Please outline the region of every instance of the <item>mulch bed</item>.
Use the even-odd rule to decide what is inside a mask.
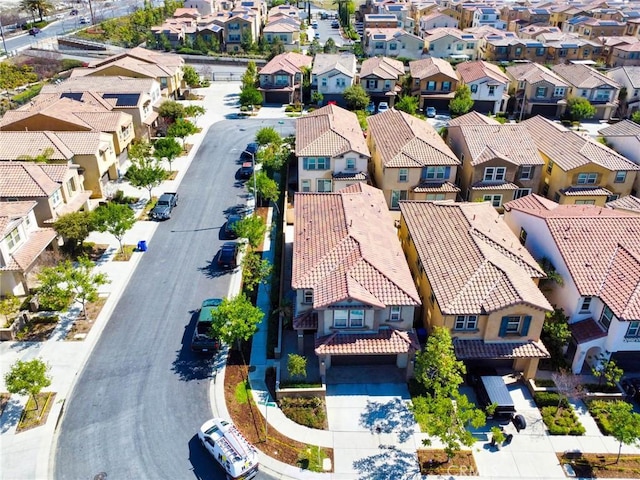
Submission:
[[[58,321],[31,321],[26,324],[24,333],[20,332],[18,337],[18,341],[33,342],[45,341],[48,340],[53,331],[58,326]]]
[[[420,469],[422,475],[445,475],[447,478],[452,475],[469,476],[474,476],[478,474],[477,467],[471,451],[460,451],[447,461],[447,455],[444,450],[436,449],[419,449],[417,452]]]
[[[75,320],[65,339],[66,340],[74,341],[83,340],[90,331],[94,324],[108,297],[100,297],[97,301],[88,303],[86,307],[87,313],[87,318],[79,318]],[[80,335],[80,337],[76,337],[76,335]]]
[[[40,426],[45,424],[52,407],[55,400],[56,393],[50,392],[42,392],[38,394],[38,406],[37,410],[34,400],[30,397],[19,421],[16,431],[16,433]]]
[[[87,249],[86,245],[84,248],[84,252],[91,261],[95,262],[99,260],[109,247],[109,245],[105,244],[97,244],[93,245],[90,245]]]
[[[570,464],[575,472],[576,476],[582,478],[640,478],[640,455],[621,455],[618,463],[615,463],[617,455],[613,454],[587,454],[579,452],[556,453],[561,465]]]
[[[240,405],[236,400],[235,392],[238,384],[245,382],[248,377],[248,367],[237,350],[231,350],[229,356],[225,372],[225,397],[228,411],[233,422],[249,441],[266,454],[284,463],[295,466],[299,466],[299,456],[306,449],[307,445],[291,439],[281,434],[274,428],[268,428],[268,436],[265,441],[265,422],[264,417],[257,408],[265,408],[257,405],[252,401]],[[331,463],[333,466],[333,449],[323,449],[327,457],[331,458]],[[249,351],[244,351],[245,358],[249,359]]]
[[[268,214],[269,208],[267,207],[257,207],[255,211],[257,215],[261,218],[262,218],[266,226]],[[258,252],[263,252],[264,250],[264,239],[263,239],[258,246],[256,250]]]

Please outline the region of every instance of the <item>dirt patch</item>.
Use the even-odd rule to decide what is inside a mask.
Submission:
[[[86,307],[87,313],[87,318],[79,318],[74,321],[72,326],[65,339],[72,341],[84,340],[86,336],[94,325],[97,318],[105,303],[106,303],[107,297],[100,297],[97,301],[88,303]]]
[[[39,342],[48,340],[53,331],[57,326],[60,318],[56,315],[49,317],[36,317],[29,321],[17,334],[17,340],[20,341]]]
[[[621,455],[619,461],[615,464],[617,455],[611,454],[586,454],[578,452],[570,452],[568,453],[558,453],[557,456],[562,465],[569,464],[574,470],[577,477],[584,478],[640,478],[640,455]]]
[[[250,401],[243,403],[237,401],[237,393],[238,385],[243,384],[248,379],[248,367],[237,350],[232,350],[229,356],[225,373],[225,397],[228,410],[232,420],[239,430],[246,436],[249,441],[266,454],[282,462],[295,466],[300,466],[300,459],[309,446],[280,434],[274,427],[265,428],[265,419],[258,409],[266,407],[254,403],[249,394]],[[333,449],[323,449],[326,456],[330,459],[333,466]],[[244,352],[245,358],[249,358],[248,352]]]
[[[11,394],[9,393],[4,392],[0,393],[0,417],[4,411],[4,410],[8,404]]]
[[[166,180],[174,180],[176,179],[179,172],[177,171],[173,171],[173,170],[171,171],[167,171],[167,175]]]
[[[37,395],[38,399],[37,408],[33,396],[29,397],[27,404],[23,412],[17,427],[16,433],[40,426],[46,423],[48,415],[55,399],[56,393],[50,392],[42,392]]]
[[[422,475],[445,475],[447,478],[453,474],[461,476],[474,476],[478,474],[477,467],[471,451],[458,451],[451,459],[447,460],[447,455],[444,450],[434,449],[419,449],[417,452],[420,469]]]

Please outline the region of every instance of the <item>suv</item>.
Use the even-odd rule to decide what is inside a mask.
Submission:
[[[237,265],[237,260],[239,249],[237,242],[227,242],[222,245],[219,254],[218,258],[218,262],[219,267],[226,269],[234,269]]]
[[[246,149],[242,152],[241,157],[242,158],[249,158],[253,159],[253,158],[257,153],[259,148],[259,144],[254,142],[252,142],[247,145]]]
[[[245,179],[250,178],[254,171],[253,162],[243,162],[240,169],[239,174],[240,178],[241,178]]]
[[[203,300],[196,325],[191,342],[191,350],[195,352],[207,353],[210,352],[215,353],[220,347],[219,339],[211,336],[212,313],[221,303],[223,299],[215,298]]]
[[[389,110],[389,107],[387,102],[380,102],[378,105],[378,113],[381,113],[386,111]]]

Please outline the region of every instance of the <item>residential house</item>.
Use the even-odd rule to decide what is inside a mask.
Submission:
[[[575,17],[583,14],[585,10],[579,6],[575,6],[567,4],[563,4],[556,6],[551,6],[549,9],[551,13],[549,22],[551,26],[554,26],[563,29],[565,23],[569,20]]]
[[[572,335],[566,355],[570,362],[572,371],[578,375],[586,367],[598,366],[602,360],[612,358],[627,371],[638,371],[640,346],[640,298],[637,293],[640,289],[640,243],[637,238],[640,227],[640,216],[623,211],[587,205],[559,205],[541,197],[530,196],[508,203],[505,207],[505,221],[535,258],[547,258],[562,279],[562,283],[550,283],[548,297],[551,303],[562,309],[569,318],[569,328]]]
[[[79,165],[68,163],[50,163],[15,161],[0,161],[0,202],[37,202],[32,209],[34,217],[38,225],[42,227],[49,226],[61,216],[70,213],[82,210],[89,211],[93,207],[89,201],[92,192],[84,190],[83,180],[79,174]],[[16,135],[8,135],[0,134],[0,140],[14,140]]]
[[[493,36],[485,37],[483,59],[495,62],[513,62],[517,61],[522,62],[526,61],[544,63],[546,59],[548,49],[543,42],[533,39],[522,39],[511,37]]]
[[[485,6],[476,8],[474,12],[471,27],[489,26],[501,30],[506,30],[506,22],[500,18],[500,10],[493,7]]]
[[[214,0],[184,0],[184,8],[178,8],[174,14],[174,16],[182,13],[182,11],[189,10],[196,10],[199,14],[203,16],[208,15],[214,12],[216,7]]]
[[[295,153],[298,160],[298,192],[317,192],[322,193],[338,191],[354,183],[368,182],[368,165],[370,154],[361,127],[355,114],[336,105],[331,104],[296,119],[296,140]]]
[[[224,28],[224,49],[228,52],[239,52],[244,51],[243,45],[257,41],[260,35],[261,19],[259,12],[254,9],[241,7],[230,11],[217,12],[212,18],[213,23],[218,25]]]
[[[497,29],[490,26],[482,26],[478,27],[468,28],[463,31],[467,34],[473,34],[478,42],[478,59],[490,59],[492,55],[501,55],[504,53],[487,52],[487,43],[490,39],[493,42],[500,39],[513,40],[518,40],[518,36],[513,32],[509,32]],[[498,45],[489,48],[496,48],[504,45]]]
[[[509,79],[498,66],[484,61],[476,61],[472,62],[464,62],[457,65],[456,70],[461,83],[467,85],[471,91],[471,95],[474,101],[474,109],[481,111],[487,111],[495,114],[506,110],[507,102],[509,98],[508,90]]]
[[[548,358],[549,354],[540,337],[545,315],[552,307],[537,287],[538,281],[546,276],[536,261],[519,242],[489,203],[463,203],[400,201],[401,214],[399,236],[423,305],[421,322],[429,331],[438,326],[450,330],[456,357],[470,366],[479,364],[521,372],[526,379],[535,377],[540,358]]]
[[[536,39],[540,35],[546,33],[551,33],[558,34],[562,31],[556,27],[549,26],[548,24],[532,24],[521,28],[517,33],[518,37],[522,39]]]
[[[366,31],[366,29],[377,28],[396,28],[400,27],[398,18],[394,15],[390,14],[366,14],[364,17],[363,27]]]
[[[324,102],[332,101],[344,106],[345,102],[343,95],[345,89],[354,85],[356,80],[357,70],[357,61],[355,55],[349,52],[335,54],[316,54],[313,63],[313,67],[311,73],[311,91],[322,93]]]
[[[71,98],[54,96],[38,97],[32,102],[17,109],[6,112],[0,122],[0,131],[28,131],[85,132],[94,131],[107,133],[112,136],[115,155],[126,155],[126,151],[134,139],[134,130],[132,116],[122,111],[114,110],[111,102],[98,95],[93,95],[86,93],[81,96],[87,101],[78,101]]]
[[[429,123],[401,111],[390,110],[368,117],[369,130],[367,139],[371,156],[371,165],[372,177],[376,186],[382,190],[388,207],[393,210],[398,210],[400,200],[412,199],[425,200],[455,200],[460,190],[455,184],[459,160]]]
[[[421,304],[382,194],[378,189],[359,183],[332,194],[296,193],[294,203],[295,213],[291,285],[296,295],[293,327],[298,333],[299,348],[302,352],[304,332],[313,332],[315,339],[315,353],[318,357],[321,376],[325,377],[332,366],[351,365],[390,364],[404,370],[407,377],[412,375],[412,359],[421,346],[413,329],[414,314]]]
[[[294,5],[286,4],[282,4],[273,7],[269,9],[267,16],[268,16],[268,21],[271,21],[272,19],[276,19],[283,16],[297,20],[298,22],[301,20],[300,16],[301,10]]]
[[[26,279],[27,274],[33,269],[38,258],[57,236],[54,228],[42,228],[38,226],[33,211],[37,203],[33,201],[15,201],[13,202],[0,202],[0,296],[17,296],[26,295],[29,291]],[[0,194],[1,196],[7,179],[0,175]]]
[[[44,98],[49,95],[83,101],[86,92],[92,92],[98,95],[111,104],[114,111],[122,111],[132,116],[133,125],[135,138],[150,138],[157,124],[158,114],[154,107],[158,108],[162,101],[160,83],[152,78],[106,77],[72,77],[58,84],[52,84],[44,85],[39,96]]]
[[[394,106],[395,98],[401,90],[401,85],[402,79],[405,73],[404,66],[401,61],[386,57],[372,57],[364,60],[361,65],[359,77],[359,82],[374,103],[378,104],[381,100],[387,102],[390,106]]]
[[[424,35],[425,49],[431,57],[443,58],[454,61],[476,60],[478,57],[478,39],[472,33],[466,33],[454,28],[439,28],[427,31]]]
[[[458,26],[458,22],[455,18],[438,11],[433,12],[419,18],[419,34],[423,39],[426,35],[426,32],[439,28],[452,28],[457,30]]]
[[[402,2],[381,2],[378,6],[378,13],[381,15],[391,15],[396,17],[398,21],[398,27],[403,29],[407,32],[413,34],[416,30],[415,22],[411,14],[411,6],[409,2],[406,3]]]
[[[569,88],[569,84],[549,69],[537,63],[523,63],[506,67],[506,73],[510,80],[509,92],[514,100],[514,111],[518,112],[519,118],[540,115],[555,118],[562,116],[566,109],[566,98]]]
[[[625,48],[621,50],[619,47],[630,47],[635,44],[640,42],[640,39],[632,36],[615,36],[613,37],[599,37],[598,40],[602,45],[602,49],[600,57],[596,59],[604,63],[610,67],[615,67],[627,65],[632,65],[636,60],[633,47],[629,49]]]
[[[169,98],[178,98],[181,94],[184,60],[179,55],[148,50],[141,47],[136,47],[113,56],[93,61],[85,68],[74,68],[71,73],[71,77],[84,76],[122,76],[138,78],[153,78],[160,83],[162,96]]]
[[[433,107],[439,110],[449,111],[449,103],[453,98],[458,85],[458,79],[454,70],[449,62],[440,58],[428,57],[423,59],[411,61],[409,64],[411,79],[411,94],[419,99],[419,107],[421,110],[427,107]]]
[[[569,62],[573,60],[580,61],[594,60],[600,57],[602,53],[602,45],[596,41],[580,37],[575,34],[565,33],[542,33],[536,39],[544,44],[547,51],[547,56],[545,64],[556,64]]]
[[[0,144],[4,146],[0,151],[0,165],[22,159],[46,157],[48,163],[75,164],[79,166],[78,175],[80,185],[69,186],[70,190],[79,194],[84,190],[92,193],[91,198],[98,199],[108,196],[105,187],[107,182],[118,178],[118,162],[113,143],[113,137],[106,133],[95,131],[80,132],[22,131],[8,132],[0,131]],[[42,217],[46,220],[53,217]],[[73,201],[70,193],[68,198]],[[62,194],[61,200],[65,198]]]
[[[462,163],[458,184],[461,189],[462,198],[467,201],[487,201],[500,211],[505,202],[536,192],[539,187],[544,163],[532,138],[528,133],[527,128],[520,124],[496,124],[488,120],[481,121],[476,124],[462,123],[449,126],[447,142]]]
[[[618,106],[618,98],[620,90],[620,85],[608,77],[588,65],[571,63],[573,64],[558,64],[552,66],[552,70],[569,84],[569,97],[580,97],[585,98],[596,108],[596,112],[593,118],[599,120],[607,120],[615,114]]]
[[[640,215],[640,198],[632,195],[628,195],[630,196],[621,197],[615,200],[606,203],[604,207],[626,212],[631,214]]]
[[[581,17],[577,17],[566,22],[562,30],[569,33],[575,33],[584,38],[593,40],[602,36],[615,36],[624,35],[626,30],[626,23],[613,20],[596,19],[588,16]]]
[[[610,147],[640,167],[640,125],[627,119],[611,125],[599,131],[599,133]],[[634,184],[631,191],[632,195],[640,196],[640,173],[638,173]]]
[[[640,110],[640,66],[625,66],[612,69],[606,72],[606,76],[613,80],[622,87],[618,99],[619,103],[618,114],[624,117],[630,117],[635,112]],[[624,88],[626,94],[622,96],[622,88]]]
[[[637,41],[631,42],[620,43],[611,47],[611,57],[609,62],[607,65],[612,67],[629,66],[640,66],[640,39],[636,39]]]
[[[370,57],[380,55],[390,57],[400,57],[414,59],[421,58],[423,54],[424,44],[423,39],[404,30],[399,28],[374,28],[366,29],[363,39],[363,47],[366,55]]]
[[[539,189],[540,195],[562,204],[593,204],[601,206],[606,202],[631,193],[639,166],[602,144],[540,116],[536,116],[522,122],[527,128],[544,160],[542,182]]]
[[[289,52],[277,55],[259,70],[259,89],[263,96],[264,103],[269,104],[273,103],[286,104],[290,104],[302,101],[302,93],[301,89],[304,73],[303,69],[310,69],[313,61],[313,57],[293,52]]]
[[[280,15],[275,17],[269,17],[269,21],[263,29],[263,38],[266,43],[273,44],[277,42],[281,42],[287,52],[288,51],[300,48],[300,21],[290,17]]]

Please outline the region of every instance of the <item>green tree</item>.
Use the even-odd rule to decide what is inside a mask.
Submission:
[[[205,55],[208,54],[209,50],[210,50],[210,46],[206,41],[201,35],[198,35],[195,40],[193,44],[193,49],[196,50]]]
[[[190,104],[192,105],[187,105],[184,110],[185,114],[186,117],[190,117],[194,118],[194,124],[198,124],[197,123],[198,118],[206,113],[206,109],[202,106],[200,105],[196,105]]]
[[[262,146],[270,144],[280,145],[282,142],[282,138],[281,136],[274,127],[263,127],[258,130],[255,138],[257,143]]]
[[[139,188],[144,188],[148,190],[150,201],[152,194],[152,189],[160,184],[167,177],[167,173],[158,162],[151,154],[151,145],[147,142],[139,142],[130,146],[129,153],[131,164],[124,177],[129,181],[132,186]]]
[[[325,43],[323,47],[323,52],[327,54],[334,54],[338,52],[338,48],[333,38],[329,37]]]
[[[265,284],[272,272],[273,268],[272,264],[266,259],[262,259],[260,254],[252,250],[247,250],[243,258],[242,265],[242,273],[243,287],[248,291],[253,291],[260,283]]]
[[[624,372],[616,363],[614,359],[607,359],[602,353],[593,363],[591,370],[592,375],[598,379],[598,383],[601,385],[604,379],[607,386],[614,387],[620,380]]]
[[[32,396],[36,405],[36,411],[38,407],[37,397],[42,389],[51,385],[51,378],[48,374],[50,367],[39,358],[28,361],[17,360],[11,367],[8,373],[6,373],[4,378],[7,391],[13,394],[25,395],[28,394]]]
[[[571,333],[568,326],[568,318],[564,313],[563,309],[554,309],[554,311],[545,313],[545,322],[543,323],[542,336],[543,341],[549,350],[553,363],[559,366],[563,365],[563,348],[567,343],[571,337]]]
[[[19,298],[12,295],[10,295],[0,300],[0,314],[4,319],[1,325],[6,325],[10,323],[13,319],[14,315],[18,312],[22,302]]]
[[[247,183],[249,192],[268,202],[272,201],[277,202],[279,195],[279,191],[277,182],[269,177],[264,171],[261,170],[254,173]],[[257,192],[254,192],[254,176],[255,178],[255,183]]]
[[[451,396],[419,396],[412,399],[411,409],[422,430],[431,436],[439,439],[444,444],[444,450],[447,455],[447,461],[463,446],[471,447],[475,443],[476,439],[467,427],[479,428],[486,423],[486,415],[464,396],[455,391]],[[431,445],[431,439],[425,439],[422,443],[426,446]]]
[[[171,100],[166,100],[159,106],[158,110],[158,114],[162,117],[169,120],[174,121],[180,118],[183,118],[185,114],[183,105],[175,101]]]
[[[195,87],[199,86],[200,82],[200,77],[195,68],[189,65],[185,65],[183,68],[183,78],[186,83],[190,87]]]
[[[255,50],[255,44],[253,40],[253,36],[250,29],[243,29],[241,33],[240,44],[241,47],[244,52],[250,52]]]
[[[263,101],[262,95],[256,87],[252,86],[249,86],[242,89],[239,96],[239,101],[241,106],[261,105]]]
[[[317,91],[313,91],[313,93],[311,95],[311,100],[313,104],[319,105],[321,104],[324,98],[323,94],[321,92]]]
[[[69,213],[60,217],[54,222],[53,227],[58,234],[64,238],[72,253],[76,253],[77,249],[89,235],[93,229],[93,216],[91,212],[81,211]]]
[[[167,36],[163,33],[162,32],[159,36],[157,44],[161,47],[161,49],[167,52],[171,51],[172,47],[171,43]],[[127,43],[135,43],[135,39],[132,37],[131,41]]]
[[[314,56],[318,53],[322,53],[322,47],[319,42],[318,39],[313,39],[308,49],[308,53],[310,56]]]
[[[407,95],[401,97],[395,104],[395,109],[402,111],[411,115],[415,115],[418,109],[418,98],[411,96],[405,96]]]
[[[36,13],[39,16],[40,22],[44,22],[44,17],[54,10],[53,4],[47,0],[22,0],[20,3],[20,9],[27,12],[31,14],[34,22]]]
[[[360,84],[355,84],[344,89],[343,94],[345,101],[350,109],[355,110],[362,110],[369,104],[370,100],[369,96],[364,89]]]
[[[250,247],[254,249],[258,247],[264,238],[266,231],[266,225],[264,220],[260,216],[254,215],[242,217],[242,219],[233,225],[233,230],[239,238],[245,238],[248,240]]]
[[[288,356],[287,367],[288,373],[291,378],[306,378],[307,374],[307,361],[306,357],[296,354],[289,354]]]
[[[243,293],[230,299],[224,298],[218,308],[212,311],[212,332],[213,336],[220,338],[223,342],[230,345],[236,342],[239,350],[241,340],[246,341],[256,333],[259,323],[262,321],[264,314],[259,308],[254,306],[251,302]]]
[[[247,63],[247,67],[241,79],[242,83],[241,90],[243,90],[248,87],[256,87],[257,81],[257,67],[255,61],[250,61]]]
[[[636,111],[631,115],[631,119],[634,123],[639,124],[640,124],[640,111]]]
[[[571,117],[575,121],[581,121],[584,119],[592,118],[596,112],[596,108],[590,103],[588,99],[581,97],[570,97],[567,101],[567,108]]]
[[[267,171],[273,172],[280,171],[286,162],[290,151],[288,147],[284,145],[280,146],[274,144],[270,144],[260,150],[257,155],[259,161]]]
[[[449,106],[450,111],[452,116],[459,116],[468,113],[472,109],[474,102],[473,98],[472,100],[470,89],[467,85],[461,84],[457,89],[455,93],[454,98],[450,101]]]
[[[622,444],[631,445],[637,444],[640,439],[640,414],[633,412],[633,406],[626,402],[620,401],[608,402],[608,418],[610,425],[609,429],[612,435],[619,443],[619,448],[617,458],[615,463],[618,463],[621,455]]]
[[[172,168],[172,161],[183,152],[182,146],[172,137],[166,137],[164,138],[160,138],[155,141],[153,145],[153,156],[160,161],[165,157],[169,163],[169,172]]]
[[[277,36],[272,42],[269,48],[269,54],[267,59],[270,60],[277,56],[278,55],[283,53],[286,51],[284,43]]]
[[[135,223],[135,212],[127,205],[109,202],[105,205],[102,205],[94,210],[95,225],[97,230],[101,232],[107,232],[111,234],[118,240],[121,252],[123,252],[122,238],[126,232],[132,228]]]
[[[436,396],[450,397],[457,392],[458,387],[463,381],[465,370],[464,364],[456,358],[452,341],[449,330],[443,327],[435,327],[429,336],[425,348],[416,355],[415,374],[416,380],[423,384],[425,388]]]
[[[182,118],[178,118],[175,122],[171,124],[167,130],[167,136],[172,137],[176,137],[181,139],[183,148],[185,148],[185,140],[187,136],[192,135],[198,132],[198,128],[191,122]]]
[[[42,150],[39,154],[35,156],[25,155],[20,155],[17,159],[22,161],[26,161],[38,163],[47,163],[50,158],[54,152],[54,149],[51,147],[47,147]]]

